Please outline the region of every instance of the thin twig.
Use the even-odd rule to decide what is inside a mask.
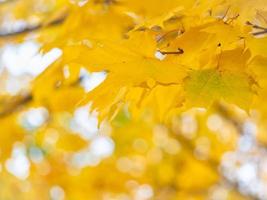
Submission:
[[[7,97],[1,100],[0,101],[0,117],[5,117],[13,113],[23,106],[31,101],[33,97],[32,96],[30,93],[24,93],[26,94],[21,94],[11,97]]]
[[[0,29],[0,38],[2,37],[6,37],[15,36],[21,34],[27,33],[30,32],[35,31],[43,27],[43,26],[40,22],[40,24],[30,26],[30,25],[25,27],[25,28],[15,31],[11,32],[6,32]],[[62,16],[61,17],[56,19],[53,21],[52,21],[48,24],[45,26],[49,26],[47,27],[58,25],[64,22],[67,16],[67,14],[66,14]]]
[[[260,25],[256,25],[248,21],[247,20],[246,24],[252,27],[252,28],[261,30],[262,31],[254,32],[253,31],[252,35],[257,36],[264,34],[267,34],[267,28],[259,26]]]
[[[158,51],[163,55],[177,55],[185,53],[184,52],[184,50],[180,48],[179,47],[177,51]]]

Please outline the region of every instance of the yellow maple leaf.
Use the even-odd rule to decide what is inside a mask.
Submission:
[[[214,70],[211,69],[209,70],[193,71],[189,76],[185,83],[186,96],[189,104],[192,105],[192,104],[200,106],[208,106],[214,102],[214,101],[223,99],[230,103],[234,103],[244,108],[248,108],[252,101],[253,93],[247,77],[243,74],[232,73],[226,72],[220,72],[214,69]]]

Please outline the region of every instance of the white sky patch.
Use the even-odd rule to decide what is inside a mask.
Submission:
[[[63,188],[57,185],[53,186],[52,186],[49,192],[50,194],[51,200],[63,200],[65,197],[65,192]]]
[[[97,166],[101,161],[102,160],[110,156],[111,156],[114,151],[115,145],[114,141],[109,137],[107,136],[98,136],[94,138],[93,138],[90,145],[86,148],[81,151],[76,153],[72,156],[71,161],[70,161],[73,166],[80,169],[85,167],[92,166]]]
[[[97,166],[99,164],[100,160],[100,159],[93,154],[90,150],[89,148],[88,148],[84,150],[74,154],[71,159],[71,164],[75,167],[80,169],[85,167],[92,166]]]
[[[261,200],[267,199],[267,185],[266,181],[267,173],[266,169],[267,157],[267,152],[265,148],[260,145],[256,142],[256,136],[257,128],[255,123],[248,120],[243,124],[242,131],[243,132],[239,139],[237,143],[236,150],[229,152],[225,153],[222,158],[221,163],[221,171],[225,178],[232,183],[236,185],[240,192],[246,195],[250,195],[255,198]]]
[[[218,115],[216,114],[212,114],[214,115],[209,116],[207,120],[207,127],[212,131],[219,131],[223,126],[223,122],[222,118]]]
[[[24,145],[20,143],[18,143],[14,145],[12,152],[11,158],[6,161],[5,166],[8,172],[15,176],[19,179],[24,180],[29,176],[30,163],[29,160],[26,155],[26,149]]]
[[[92,73],[88,71],[84,68],[81,68],[80,73],[81,80],[80,84],[84,89],[86,92],[90,92],[91,91],[101,84],[106,78],[107,74],[106,72],[92,72]]]
[[[238,148],[240,151],[247,152],[251,151],[255,144],[255,138],[250,135],[245,134],[241,136],[238,141]]]
[[[68,79],[70,76],[70,72],[68,64],[67,66],[66,64],[63,68],[63,74],[66,79]]]
[[[12,76],[11,76],[6,80],[5,87],[6,92],[7,92],[12,95],[16,95],[18,93],[22,90],[26,88],[29,83],[31,79],[31,78],[27,76],[23,76],[23,78],[19,78]]]
[[[160,51],[156,51],[155,53],[155,57],[160,60],[161,60],[161,61],[165,59],[166,55],[163,55]]]
[[[27,111],[22,113],[19,119],[19,120],[21,124],[24,128],[29,130],[33,130],[40,127],[48,120],[49,114],[49,113],[46,108],[42,107],[38,107],[40,108],[32,108]]]
[[[135,193],[134,200],[147,200],[152,198],[154,194],[153,190],[151,186],[147,184],[144,184],[140,186],[136,189]]]
[[[185,114],[183,114],[181,118],[181,130],[184,135],[185,136],[190,139],[192,139],[196,134],[197,128],[198,130],[198,125],[196,120],[193,116]]]
[[[115,146],[113,141],[110,137],[106,136],[98,136],[91,142],[90,149],[94,155],[98,157],[103,158],[109,157],[113,153],[114,149],[114,145]]]
[[[98,126],[98,120],[97,115],[99,114],[95,111],[91,111],[91,103],[86,105],[78,108],[74,112],[73,118],[70,123],[70,127],[73,132],[78,135],[85,140],[89,142],[87,147],[71,155],[69,162],[74,167],[79,169],[90,166],[95,166],[99,164],[102,160],[112,155],[115,147],[115,143],[110,136],[100,134],[101,130]]]
[[[50,65],[55,61],[62,55],[62,51],[58,48],[52,48],[49,52],[45,53],[40,53],[41,44],[40,44],[34,40],[28,40],[24,42],[19,44],[8,44],[4,46],[0,49],[0,71],[2,74],[0,81],[0,88],[2,93],[8,93],[14,95],[21,91],[21,90],[29,88],[30,81],[40,74]]]
[[[32,162],[35,163],[39,163],[43,161],[44,157],[43,153],[41,149],[37,147],[31,147],[29,150],[29,156]]]
[[[60,49],[56,48],[51,49],[48,53],[43,54],[39,52],[41,45],[34,41],[25,41],[24,43],[18,44],[9,44],[5,46],[2,50],[1,58],[0,62],[1,67],[5,67],[12,76],[20,76],[28,74],[34,77],[38,75],[43,72],[46,68],[56,60],[62,55],[62,51]]]
[[[93,111],[94,112],[90,112],[90,104],[88,104],[88,105],[77,108],[74,113],[74,116],[70,124],[72,130],[80,135],[80,137],[81,137],[86,140],[89,140],[97,134],[98,130],[98,125],[97,112]]]
[[[88,145],[88,147],[78,152],[73,154],[70,161],[72,166],[79,169],[90,166],[97,166],[101,161],[102,160],[110,156],[111,156],[114,151],[115,145],[114,141],[109,137],[107,136],[97,136],[91,140],[91,144]]]
[[[28,23],[24,20],[13,20],[9,17],[6,17],[3,21],[0,26],[1,31],[0,33],[3,34],[8,34],[21,31],[21,30],[25,29],[28,25]],[[0,0],[0,2],[4,2],[4,0]]]
[[[251,121],[246,121],[243,126],[243,134],[251,135],[254,136],[257,132],[257,128],[256,124]]]
[[[240,181],[244,184],[249,184],[253,181],[257,179],[257,166],[253,163],[247,162],[249,163],[246,163],[240,167],[237,173],[237,177],[239,181]]]

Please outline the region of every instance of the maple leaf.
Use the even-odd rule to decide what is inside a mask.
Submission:
[[[136,32],[128,39],[120,42],[104,41],[95,43],[92,48],[80,53],[72,62],[80,64],[87,67],[91,71],[104,71],[108,72],[108,78],[101,86],[91,93],[88,94],[88,100],[93,100],[98,106],[108,105],[110,104],[104,101],[103,96],[112,88],[112,92],[117,93],[122,87],[144,87],[147,83],[147,81],[153,80],[154,84],[160,84],[164,85],[173,84],[180,84],[185,76],[188,69],[187,67],[183,66],[171,59],[166,60],[160,60],[155,57],[157,50],[157,44],[153,34],[146,32]],[[102,94],[104,95],[94,95],[94,93]],[[178,56],[180,55],[172,55],[172,57]]]
[[[195,71],[191,73],[185,83],[185,90],[188,101],[192,106],[192,104],[202,106],[210,105],[212,103],[216,100],[224,99],[230,103],[233,103],[247,109],[250,105],[252,101],[253,93],[249,81],[248,77],[244,74],[240,74],[228,72],[218,72],[220,71],[209,69],[211,70],[207,70]]]

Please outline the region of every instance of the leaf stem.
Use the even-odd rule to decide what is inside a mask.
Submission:
[[[179,47],[177,51],[159,51],[161,54],[166,55],[177,55],[185,53],[184,52],[184,50],[180,48]]]

